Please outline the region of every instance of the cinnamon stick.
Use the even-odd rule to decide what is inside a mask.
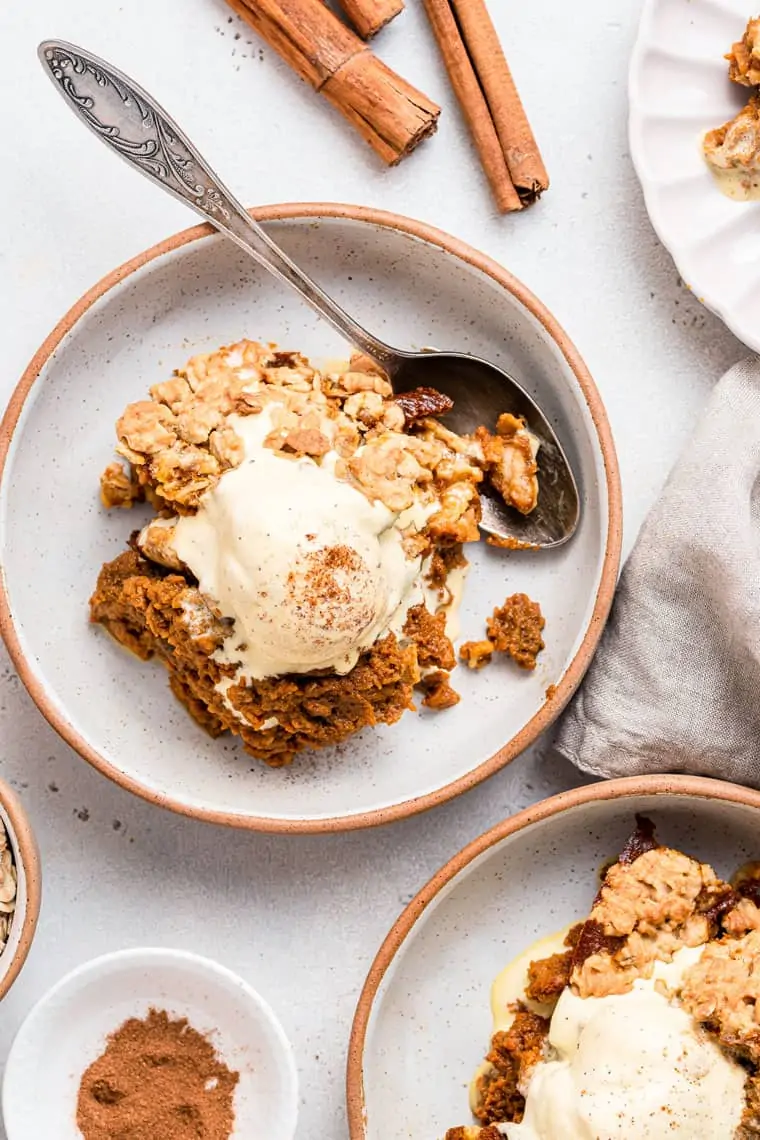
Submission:
[[[548,175],[501,45],[484,0],[450,0],[470,60],[485,97],[510,173],[512,181],[524,205],[533,203],[549,185]]]
[[[381,62],[360,39],[318,0],[227,0],[230,5],[300,76],[329,101],[348,119],[382,159],[390,165],[397,163],[436,130],[440,108]]]
[[[363,39],[368,40],[405,9],[404,0],[338,0],[340,6],[348,19],[357,32]]]
[[[440,50],[454,91],[461,106],[498,208],[503,213],[520,210],[523,204],[513,184],[508,165],[487,103],[463,40],[449,0],[423,0],[432,29]]]

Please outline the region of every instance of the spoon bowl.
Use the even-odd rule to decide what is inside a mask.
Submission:
[[[579,495],[571,467],[555,434],[538,405],[508,373],[483,359],[464,353],[430,351],[417,353],[399,353],[400,367],[390,375],[396,392],[401,392],[420,387],[432,387],[452,399],[455,407],[445,415],[446,426],[457,433],[470,434],[481,425],[494,425],[505,410],[523,419],[527,427],[541,442],[536,459],[540,492],[537,507],[525,516],[509,506],[486,484],[481,487],[482,511],[481,529],[507,545],[547,548],[560,545],[571,538],[577,527],[580,515]]]
[[[282,251],[230,192],[176,123],[141,86],[100,58],[64,41],[48,40],[41,43],[37,53],[49,77],[80,120],[124,160],[170,194],[180,199],[292,288],[347,340],[385,369],[397,394],[421,387],[435,388],[455,401],[447,422],[455,431],[471,431],[479,426],[494,427],[499,415],[506,412],[522,417],[541,443],[538,455],[539,504],[529,517],[522,515],[492,495],[484,495],[481,529],[503,545],[545,547],[563,544],[572,536],[579,522],[579,498],[571,467],[553,430],[536,404],[510,375],[488,362],[460,352],[406,352],[390,346],[364,329]]]

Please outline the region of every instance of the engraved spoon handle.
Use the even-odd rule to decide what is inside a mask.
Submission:
[[[398,368],[401,355],[365,330],[313,281],[278,246],[237,201],[171,117],[145,90],[113,66],[80,48],[63,41],[51,40],[41,42],[37,53],[47,73],[71,109],[109,148],[164,190],[183,201],[275,275],[296,290],[302,298],[352,344],[370,356],[392,375]]]

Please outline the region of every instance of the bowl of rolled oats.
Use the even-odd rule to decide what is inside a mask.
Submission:
[[[578,477],[584,512],[572,542],[550,551],[489,544],[479,531],[483,495],[527,516],[540,504],[542,466],[538,441],[506,401],[498,419],[459,435],[446,425],[451,402],[431,388],[396,397],[381,369],[358,354],[268,273],[203,227],[178,234],[119,268],[81,299],[38,352],[17,387],[0,431],[0,628],[20,675],[44,716],[85,759],[125,788],[175,811],[228,825],[284,832],[357,829],[413,814],[457,796],[513,760],[556,719],[587,668],[611,605],[620,552],[621,502],[615,454],[602,402],[579,354],[547,309],[505,269],[450,236],[408,219],[356,207],[316,205],[270,207],[258,214],[287,250],[352,312],[395,344],[472,352],[507,368],[546,412]]]
[[[15,792],[0,779],[0,1000],[6,994],[17,977],[27,957],[36,929],[41,900],[41,869],[39,852],[27,815]]]

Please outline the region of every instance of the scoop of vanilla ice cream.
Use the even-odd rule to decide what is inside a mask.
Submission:
[[[677,1137],[704,1140],[733,1140],[743,1112],[746,1072],[701,1031],[690,1016],[655,988],[656,978],[667,974],[667,967],[658,969],[655,978],[635,982],[633,991],[621,995],[582,999],[567,989],[562,994],[552,1017],[549,1036],[550,1059],[537,1065],[530,1080],[523,1123],[502,1126],[509,1140],[673,1140]],[[695,950],[687,949],[675,955],[673,973],[694,961]]]
[[[216,657],[239,665],[240,674],[250,679],[322,669],[349,672],[363,650],[396,621],[397,633],[419,592],[420,559],[406,558],[400,530],[414,519],[399,516],[335,476],[329,455],[320,466],[309,458],[285,458],[262,445],[273,426],[267,408],[257,416],[233,418],[233,426],[246,447],[242,464],[227,472],[204,498],[196,515],[180,517],[173,532],[172,546],[179,557],[198,579],[201,591],[215,602],[223,615],[234,620],[234,631]]]

